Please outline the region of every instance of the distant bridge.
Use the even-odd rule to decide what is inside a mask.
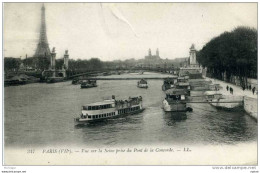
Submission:
[[[143,77],[118,77],[114,78],[113,76],[113,78],[107,77],[89,77],[85,79],[100,80],[139,80],[143,79],[150,80],[161,80],[166,78],[167,77],[147,77],[141,76]],[[167,78],[173,79],[175,78],[173,77],[169,77]]]
[[[87,76],[85,77],[89,76],[87,77],[91,76],[94,76],[100,73],[104,73],[100,71],[93,71],[91,72],[77,73],[73,75],[68,76],[68,79],[73,79],[74,78]]]
[[[68,78],[69,79],[71,79],[81,77],[85,78],[92,77],[96,76],[101,73],[108,73],[108,74],[112,72],[116,72],[116,73],[128,71],[128,72],[132,73],[136,72],[137,73],[141,71],[144,72],[156,72],[170,74],[170,69],[166,69],[150,68],[139,68],[129,69],[125,68],[123,69],[109,69],[98,71],[85,71],[75,70],[69,71]],[[97,80],[112,80],[112,79],[106,78],[94,78]],[[122,77],[121,80],[135,80],[134,78],[130,78],[124,79]],[[150,78],[153,79],[163,79],[161,78]],[[141,77],[139,78],[135,78],[137,79],[141,79]],[[121,79],[114,79],[115,80],[120,80]],[[172,69],[171,71],[173,71]]]

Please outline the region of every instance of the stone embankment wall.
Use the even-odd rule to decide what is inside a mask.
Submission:
[[[244,96],[244,110],[250,115],[257,120],[258,120],[258,116],[257,114],[258,110],[258,106],[257,103],[258,103],[256,98],[252,98],[250,97]]]

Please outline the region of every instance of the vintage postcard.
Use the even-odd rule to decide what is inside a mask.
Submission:
[[[211,165],[223,166],[215,169],[240,169],[240,166],[246,166],[247,171],[257,171],[258,111],[257,102],[258,96],[257,51],[258,53],[257,3],[82,3],[25,3],[5,2],[3,6],[3,113],[2,117],[3,131],[3,166],[62,165]]]

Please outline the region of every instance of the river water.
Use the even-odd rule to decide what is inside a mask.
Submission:
[[[56,146],[57,145],[99,147],[131,146],[136,145],[177,145],[182,144],[197,145],[227,145],[242,144],[257,141],[257,122],[245,113],[241,111],[234,112],[230,111],[218,110],[208,104],[190,104],[194,111],[186,113],[188,119],[180,120],[174,120],[171,115],[165,114],[162,108],[162,102],[164,98],[164,93],[161,89],[163,80],[148,80],[149,89],[136,88],[137,80],[97,80],[98,87],[87,89],[80,89],[80,85],[72,85],[70,81],[52,84],[37,83],[19,86],[4,87],[4,138],[6,147]],[[104,99],[111,98],[113,94],[118,99],[126,99],[130,96],[142,96],[145,111],[139,114],[122,117],[95,124],[82,127],[75,127],[73,118],[78,116],[81,110],[81,106],[88,103],[100,101]],[[119,77],[140,77],[143,75],[133,74],[124,74]],[[145,73],[143,76],[167,76],[169,75]],[[202,92],[192,90],[191,95],[200,95]]]

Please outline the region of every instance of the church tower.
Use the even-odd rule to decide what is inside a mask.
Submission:
[[[159,49],[157,48],[156,53],[157,59],[159,56]]]
[[[151,57],[152,56],[151,53],[151,49],[149,47],[148,56]]]

